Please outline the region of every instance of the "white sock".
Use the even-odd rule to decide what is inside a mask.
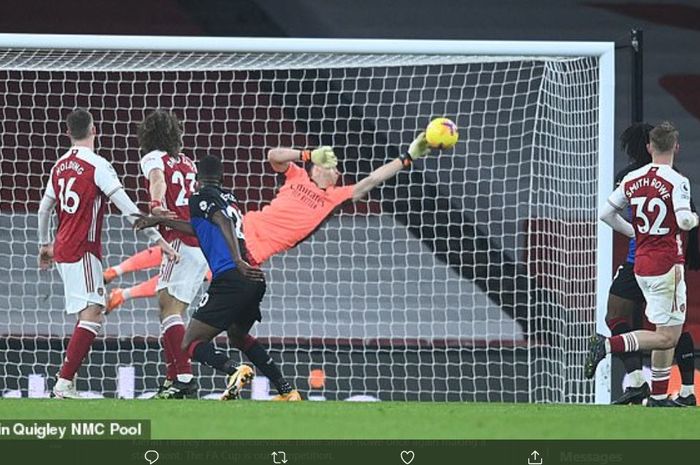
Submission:
[[[692,385],[682,385],[679,394],[682,397],[687,397],[694,394],[694,386]]]
[[[651,395],[651,399],[652,398],[656,400],[662,400],[667,398],[668,396],[667,394],[663,394],[661,395]]]
[[[69,380],[62,378],[59,377],[56,383],[55,387],[58,389],[63,389],[68,387],[72,384],[72,380]]]
[[[646,380],[641,369],[635,370],[629,374],[629,383],[631,387],[637,388],[641,386],[646,383]]]
[[[179,382],[188,383],[193,379],[193,375],[191,374],[178,374],[177,377],[177,379]]]
[[[606,338],[604,343],[605,347],[606,354],[610,354],[611,352],[611,347],[609,338]]]

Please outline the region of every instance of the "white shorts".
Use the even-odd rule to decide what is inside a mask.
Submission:
[[[57,268],[64,284],[65,307],[67,314],[74,314],[78,313],[90,305],[96,304],[104,307],[106,294],[104,285],[102,264],[100,260],[90,253],[86,253],[82,259],[74,263],[57,263]]]
[[[686,310],[686,287],[684,279],[684,269],[683,265],[676,264],[666,274],[659,276],[635,276],[646,301],[646,315],[649,322],[657,326],[672,326],[681,325],[685,322]]]
[[[196,296],[202,284],[208,269],[208,264],[204,255],[199,247],[192,247],[184,244],[177,239],[172,242],[171,246],[180,254],[181,258],[179,262],[175,263],[168,259],[167,255],[163,254],[159,278],[156,290],[166,289],[171,296],[184,303],[190,304]]]

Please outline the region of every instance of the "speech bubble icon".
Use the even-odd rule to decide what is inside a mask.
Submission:
[[[151,465],[158,461],[159,457],[159,453],[155,450],[149,450],[145,452],[144,457],[147,462]]]

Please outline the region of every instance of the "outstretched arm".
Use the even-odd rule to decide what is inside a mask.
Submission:
[[[174,230],[193,236],[196,236],[194,229],[189,222],[183,220],[160,216],[147,216],[139,214],[131,215],[136,218],[134,225],[135,230],[141,230],[159,225],[162,225]]]
[[[430,151],[424,133],[420,133],[411,143],[406,154],[378,168],[372,172],[366,177],[357,183],[354,187],[352,200],[357,201],[364,197],[367,193],[380,184],[396,175],[400,171],[411,164],[413,160],[427,155]]]
[[[373,171],[354,186],[352,200],[355,201],[362,199],[367,193],[385,181],[393,177],[404,168],[403,162],[398,158],[390,162]]]

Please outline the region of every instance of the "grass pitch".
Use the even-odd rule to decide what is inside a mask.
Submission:
[[[279,403],[246,401],[221,402],[217,401],[92,400],[78,401],[39,399],[0,399],[0,419],[151,419],[153,439],[500,439],[697,439],[700,435],[700,408],[672,409],[653,409],[635,406],[589,406],[476,403],[424,403],[380,402],[376,403],[326,402]]]

